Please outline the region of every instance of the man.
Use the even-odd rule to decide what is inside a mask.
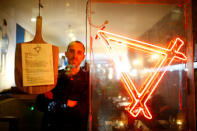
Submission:
[[[58,80],[56,87],[51,91],[44,94],[38,96],[36,102],[36,103],[38,110],[45,112],[43,119],[43,123],[42,130],[65,131],[76,131],[85,131],[87,130],[89,106],[89,91],[88,87],[89,83],[89,75],[88,73],[83,71],[80,67],[80,65],[83,60],[85,56],[84,54],[85,50],[84,45],[79,41],[74,41],[69,44],[66,52],[65,53],[66,58],[67,56],[68,64],[66,68],[67,69],[61,70],[59,71]]]

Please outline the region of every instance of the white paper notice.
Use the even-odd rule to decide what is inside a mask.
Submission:
[[[23,86],[34,86],[45,85],[49,85],[54,84],[54,75],[53,64],[52,45],[50,44],[22,44],[21,48],[22,58],[22,63],[23,81]]]

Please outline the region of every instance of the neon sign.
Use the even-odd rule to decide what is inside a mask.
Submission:
[[[164,75],[168,68],[164,68],[164,70],[161,70],[162,67],[168,67],[175,59],[178,60],[186,61],[188,59],[187,58],[183,53],[179,52],[184,43],[180,38],[176,38],[172,45],[171,43],[168,48],[164,48],[151,44],[136,40],[125,37],[115,34],[101,30],[100,29],[97,33],[99,37],[103,40],[110,54],[115,54],[115,52],[112,47],[111,45],[115,40],[116,44],[118,44],[122,46],[126,46],[129,48],[134,48],[142,51],[151,53],[152,54],[156,54],[161,55],[163,56],[163,60],[154,67],[155,69],[153,75],[149,75],[145,81],[140,91],[138,90],[133,82],[129,77],[127,73],[127,72],[122,71],[121,74],[121,80],[124,86],[132,101],[128,107],[128,111],[133,117],[137,117],[138,116],[140,112],[148,119],[152,119],[152,116],[146,104],[149,99],[157,87]],[[121,63],[117,57],[112,56],[112,58],[115,63],[120,65]]]

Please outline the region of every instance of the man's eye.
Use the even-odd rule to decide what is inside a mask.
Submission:
[[[75,51],[73,50],[69,50],[70,53],[73,53]]]

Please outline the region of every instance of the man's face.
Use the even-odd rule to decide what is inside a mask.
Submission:
[[[79,44],[81,43],[74,42],[76,43],[71,43],[73,44],[69,45],[69,47],[66,53],[65,54],[67,58],[68,62],[68,64],[70,64],[77,67],[80,66],[80,65],[83,60],[85,56],[84,53],[84,49],[83,45]]]

